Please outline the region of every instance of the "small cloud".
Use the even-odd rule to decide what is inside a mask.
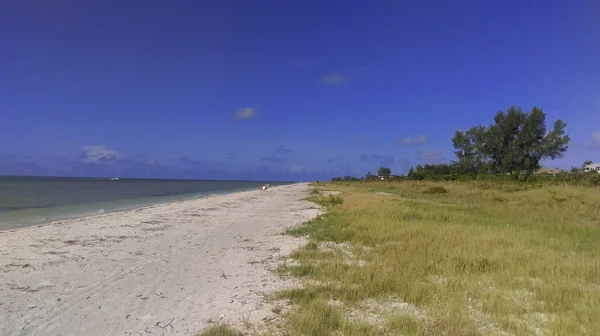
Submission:
[[[97,163],[110,161],[115,160],[118,156],[118,152],[115,150],[109,149],[104,146],[100,145],[89,145],[83,147],[84,152],[82,156],[83,156],[85,162],[90,163]]]
[[[281,153],[291,153],[293,150],[285,145],[282,145],[274,149],[272,153],[276,154]]]
[[[442,162],[446,160],[446,156],[441,152],[436,151],[432,150],[421,150],[416,153],[417,159],[428,162],[437,163]]]
[[[285,161],[283,158],[272,155],[270,156],[269,156],[261,158],[261,161],[266,162],[281,163]]]
[[[308,169],[308,167],[307,166],[295,163],[294,163],[290,166],[289,171],[289,172],[296,173],[302,172],[306,172]]]
[[[197,167],[202,166],[206,166],[206,164],[198,160],[192,158],[186,155],[184,155],[177,160],[180,165],[185,166],[192,166]]]
[[[392,165],[395,161],[394,157],[377,154],[363,154],[359,157],[358,161],[361,162],[376,162],[381,165],[384,166],[388,166]]]
[[[426,137],[422,135],[417,135],[419,136],[411,137],[407,137],[401,138],[396,141],[396,144],[402,146],[416,145],[423,144],[427,141]]]
[[[600,132],[596,132],[592,134],[592,144],[595,146],[600,146]]]
[[[231,153],[229,153],[227,157],[227,159],[229,159],[230,160],[235,158],[235,155]]]
[[[235,114],[235,118],[238,119],[249,119],[255,117],[257,113],[258,108],[254,107],[245,107],[238,109]]]
[[[333,72],[323,76],[321,79],[321,83],[327,85],[336,86],[344,84],[345,80],[345,78],[339,74],[337,73]]]

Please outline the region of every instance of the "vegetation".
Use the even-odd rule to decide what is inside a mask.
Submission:
[[[446,194],[448,193],[447,189],[442,186],[432,186],[434,187],[430,187],[425,190],[424,193],[429,194]]]
[[[343,198],[342,198],[337,194],[330,194],[326,196],[322,196],[320,192],[315,188],[310,193],[311,196],[308,199],[308,200],[318,204],[325,207],[335,206],[343,203]]]
[[[567,150],[570,139],[565,132],[566,124],[561,119],[554,122],[552,130],[546,128],[546,115],[540,108],[534,107],[529,113],[513,106],[508,109],[506,113],[502,111],[497,112],[494,118],[494,123],[488,126],[477,125],[466,131],[457,131],[452,140],[457,160],[450,163],[417,165],[416,167],[411,167],[407,175],[401,176],[392,175],[391,168],[379,167],[378,174],[386,180],[396,181],[407,180],[431,180],[435,181],[472,180],[492,180],[503,181],[508,179],[539,182],[600,186],[600,175],[595,172],[584,172],[584,167],[593,161],[586,161],[580,168],[574,167],[569,172],[563,171],[557,174],[535,174],[541,167],[541,160],[561,158]],[[369,172],[364,178],[348,176],[331,178],[333,182],[348,181],[375,181],[378,177]]]
[[[197,336],[242,336],[242,333],[226,325],[222,324],[216,324],[206,329],[200,334]]]
[[[391,175],[385,180],[394,181],[417,181],[421,180],[438,181],[494,181],[501,183],[519,180],[508,174],[472,172],[468,173],[461,172],[457,164],[454,163],[450,164],[431,164],[419,165],[410,169],[407,175],[401,176]],[[600,186],[600,174],[594,171],[584,172],[582,168],[577,168],[573,167],[569,172],[563,171],[556,174],[551,174],[545,173],[535,174],[527,178],[527,182],[533,183],[558,184],[563,185]],[[359,178],[346,176],[345,178],[333,177],[331,182],[370,181],[374,181],[378,179],[374,178]]]
[[[495,123],[487,127],[481,126],[476,126],[465,132],[457,131],[452,141],[458,161],[456,163],[461,173],[480,172],[508,173],[517,178],[522,171],[526,180],[540,167],[540,161],[547,158],[554,159],[562,157],[571,139],[565,133],[566,124],[560,119],[555,122],[552,130],[547,131],[545,122],[546,116],[539,108],[533,107],[531,112],[527,113],[513,106],[505,113],[501,111],[497,112],[494,118]]]
[[[311,194],[310,200],[328,209],[328,213],[289,231],[292,235],[309,236],[310,242],[290,255],[296,262],[283,264],[278,271],[300,278],[303,283],[302,287],[281,292],[277,296],[294,304],[286,317],[288,331],[294,335],[592,335],[600,328],[600,232],[597,219],[600,214],[600,193],[584,186],[600,186],[600,174],[583,170],[590,160],[568,172],[538,173],[543,160],[561,158],[567,149],[570,139],[565,133],[566,123],[558,119],[550,130],[546,128],[546,115],[536,106],[529,113],[512,106],[505,112],[496,112],[493,124],[456,132],[452,140],[457,160],[450,163],[418,165],[402,176],[393,175],[389,167],[380,167],[376,176],[370,172],[364,177],[334,177],[331,184],[319,184],[319,191]]]
[[[406,176],[394,178],[397,180],[420,180],[443,181],[494,181],[500,184],[505,184],[505,182],[517,181],[511,175],[503,174],[461,173],[456,164],[447,164],[427,165],[419,165],[415,168],[411,168]],[[526,180],[533,184],[550,184],[592,186],[600,186],[600,174],[592,171],[584,173],[582,169],[574,168],[569,172],[563,171],[556,174],[550,174],[546,173],[534,174]]]
[[[391,169],[387,167],[381,167],[380,169],[379,167],[378,174],[379,176],[388,177],[391,175]]]
[[[327,207],[329,213],[290,231],[290,234],[309,236],[311,242],[290,255],[298,262],[281,266],[280,271],[301,278],[303,287],[280,292],[277,297],[288,300],[294,305],[285,318],[290,335],[593,335],[600,329],[600,233],[597,219],[600,212],[600,196],[596,190],[579,186],[535,183],[517,183],[510,180],[505,181],[491,180],[467,181],[414,181],[375,183],[363,182],[320,184],[320,189],[336,189],[344,203],[334,205],[325,200],[330,196],[311,196],[313,200]]]

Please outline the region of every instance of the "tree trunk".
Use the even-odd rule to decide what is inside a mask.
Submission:
[[[524,180],[527,181],[528,181],[528,178],[532,175],[533,171],[534,170],[527,169],[526,171]]]

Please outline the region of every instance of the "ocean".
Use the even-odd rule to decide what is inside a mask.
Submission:
[[[56,220],[68,219],[91,215],[124,210],[155,204],[227,193],[249,190],[256,190],[262,185],[268,183],[272,186],[290,184],[286,182],[258,181],[227,181],[193,180],[139,179],[81,178],[0,176],[0,230],[12,229],[41,224]]]

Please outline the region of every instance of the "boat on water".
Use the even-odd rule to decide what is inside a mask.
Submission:
[[[120,179],[117,177],[113,177],[108,180],[110,180],[115,181]]]

